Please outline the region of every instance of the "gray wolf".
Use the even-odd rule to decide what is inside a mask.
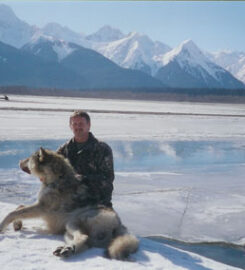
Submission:
[[[125,260],[131,253],[137,252],[139,243],[138,239],[133,235],[129,233],[127,229],[122,223],[117,213],[111,208],[99,205],[80,207],[76,200],[77,196],[86,198],[86,187],[77,178],[74,170],[67,159],[53,151],[41,148],[40,150],[33,154],[28,158],[22,161],[20,165],[29,169],[32,174],[38,177],[43,182],[39,193],[37,202],[32,205],[26,206],[21,206],[6,216],[0,225],[0,231],[3,232],[10,223],[14,223],[15,229],[21,229],[21,219],[41,218],[46,222],[49,233],[57,234],[61,233],[65,235],[65,245],[60,247],[56,248],[53,254],[64,258],[85,250],[91,247],[98,247],[105,248],[108,258]]]

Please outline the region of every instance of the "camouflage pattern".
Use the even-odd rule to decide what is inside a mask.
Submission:
[[[80,202],[81,206],[91,204],[101,204],[112,207],[111,200],[113,188],[114,173],[113,160],[112,150],[106,143],[98,141],[90,131],[88,141],[81,146],[75,142],[74,138],[73,138],[67,142],[57,150],[57,153],[61,154],[68,159],[75,170],[81,176],[81,180],[88,188],[89,198],[85,201]],[[79,198],[77,198],[75,203],[79,203]]]

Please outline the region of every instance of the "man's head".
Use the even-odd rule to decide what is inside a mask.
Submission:
[[[88,138],[91,124],[90,121],[90,117],[87,112],[81,111],[75,111],[70,117],[70,127],[73,132],[75,140],[78,142],[86,142]]]

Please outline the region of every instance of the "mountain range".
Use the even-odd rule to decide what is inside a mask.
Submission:
[[[156,89],[169,87],[176,88],[208,88],[241,89],[245,88],[245,53],[229,52],[212,53],[203,51],[191,40],[183,41],[176,49],[158,41],[152,41],[148,36],[133,32],[126,34],[122,33],[119,29],[115,29],[110,26],[104,26],[95,33],[88,35],[77,33],[68,28],[55,23],[50,23],[42,28],[32,26],[18,18],[9,6],[1,4],[0,9],[0,68],[1,72],[0,85],[19,85],[79,89]]]

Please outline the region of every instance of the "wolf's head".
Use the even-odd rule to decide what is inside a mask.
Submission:
[[[21,163],[20,164],[21,167],[25,165],[29,169],[30,173],[38,177],[42,180],[44,184],[49,184],[59,180],[59,178],[65,175],[71,174],[74,175],[75,173],[72,167],[67,159],[53,151],[41,148],[40,149],[28,158]]]

